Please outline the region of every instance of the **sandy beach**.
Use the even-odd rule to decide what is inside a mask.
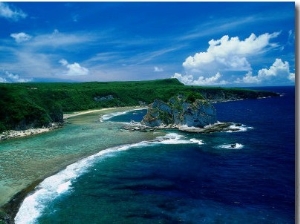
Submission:
[[[63,118],[64,120],[69,118],[85,114],[87,114],[95,112],[107,111],[109,110],[116,109],[118,108],[103,108],[101,109],[97,109],[91,110],[81,111],[69,113],[65,113],[63,116]]]

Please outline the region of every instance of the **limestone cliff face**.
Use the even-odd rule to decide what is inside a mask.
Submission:
[[[196,127],[203,127],[207,125],[212,124],[217,122],[216,115],[216,111],[212,104],[205,100],[201,99],[196,99],[192,102],[188,101],[186,96],[179,95],[178,96],[171,98],[167,103],[160,100],[156,100],[151,104],[149,106],[147,113],[142,120],[142,124],[152,127],[159,126],[180,126],[184,125]]]

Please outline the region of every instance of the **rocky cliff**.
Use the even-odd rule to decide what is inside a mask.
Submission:
[[[236,88],[219,88],[215,87],[217,88],[207,88],[199,89],[199,92],[203,97],[204,98],[210,102],[222,102],[239,100],[250,99],[254,99],[270,97],[277,97],[281,95],[279,94],[274,92],[266,91],[258,91],[246,89]]]
[[[144,117],[141,123],[147,126],[153,127],[162,126],[171,126],[169,127],[180,126],[197,127],[201,128],[207,125],[213,124],[217,122],[216,115],[216,111],[212,104],[205,100],[201,99],[194,99],[194,97],[181,95],[176,96],[171,98],[168,102],[164,102],[160,100],[156,100],[151,104],[149,105],[147,113]]]

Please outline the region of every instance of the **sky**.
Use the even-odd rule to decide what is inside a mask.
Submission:
[[[282,2],[95,2],[0,2],[0,82],[54,82],[125,81],[175,78],[187,85],[216,86],[262,86],[295,85],[295,2]]]

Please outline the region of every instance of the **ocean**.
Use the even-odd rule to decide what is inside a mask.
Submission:
[[[281,97],[226,102],[214,104],[219,122],[229,121],[243,124],[239,131],[204,134],[189,133],[172,130],[165,130],[151,139],[146,139],[139,142],[119,144],[99,151],[72,164],[41,182],[34,191],[25,198],[15,218],[15,223],[65,223],[201,223],[205,224],[226,223],[232,224],[237,223],[287,224],[295,222],[295,87],[266,87],[266,89],[281,93]],[[136,110],[125,113],[116,113],[102,117],[102,124],[121,124],[132,121],[140,121],[147,110]],[[138,133],[117,129],[111,138],[121,143],[120,136],[125,135],[132,136]],[[122,135],[116,133],[122,131]],[[230,147],[234,143],[236,147]]]

